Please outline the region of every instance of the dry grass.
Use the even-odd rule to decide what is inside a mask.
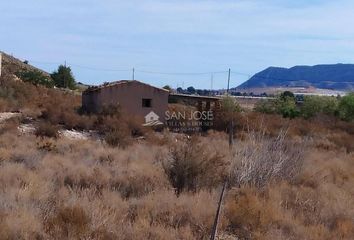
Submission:
[[[207,239],[211,228],[221,184],[234,164],[230,159],[242,156],[252,160],[258,159],[268,159],[278,152],[286,159],[295,157],[288,146],[305,142],[300,138],[284,138],[283,146],[277,148],[271,153],[275,140],[270,137],[259,139],[249,137],[237,141],[234,150],[240,154],[232,155],[228,154],[227,137],[224,133],[209,132],[207,136],[200,136],[189,140],[181,135],[161,134],[164,143],[156,142],[135,143],[125,148],[112,148],[99,142],[87,141],[70,141],[66,139],[49,140],[37,138],[31,135],[19,136],[12,130],[0,135],[0,233],[0,239],[195,239]],[[302,171],[297,170],[296,175],[290,177],[275,177],[261,185],[239,181],[230,187],[227,193],[219,227],[220,236],[236,236],[242,239],[352,239],[354,235],[353,211],[354,155],[343,148],[326,149],[318,147],[319,143],[315,138],[306,140],[308,150],[302,153],[304,161]],[[176,195],[176,170],[179,181],[184,181],[183,187]],[[286,168],[280,168],[281,173],[287,172]],[[257,154],[246,155],[252,150]]]
[[[352,144],[354,140],[353,123],[346,123],[329,118],[287,120],[275,115],[260,115],[256,113],[242,113],[237,117],[235,134],[236,138],[233,150],[229,151],[227,135],[222,132],[210,131],[202,136],[188,137],[182,134],[145,132],[134,122],[120,119],[115,113],[105,116],[83,116],[77,113],[75,107],[70,107],[69,116],[62,115],[68,111],[67,98],[58,111],[50,110],[54,103],[49,100],[52,96],[63,97],[66,93],[52,93],[33,87],[26,90],[21,84],[12,87],[16,93],[7,88],[6,109],[19,110],[32,117],[55,126],[62,124],[76,128],[94,127],[103,132],[124,131],[112,137],[114,147],[103,142],[88,140],[70,140],[63,138],[43,138],[32,135],[20,135],[16,128],[22,119],[11,120],[0,125],[0,239],[208,239],[210,232],[222,183],[226,179],[230,179],[218,230],[219,239],[309,239],[313,240],[334,239],[354,239],[354,156]],[[79,127],[78,123],[86,117],[90,119],[87,126]],[[27,91],[40,94],[28,102]],[[146,136],[145,141],[135,141],[133,136]],[[287,129],[286,134],[281,134],[279,129]]]

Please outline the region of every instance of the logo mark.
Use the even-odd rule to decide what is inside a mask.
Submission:
[[[160,118],[155,112],[151,111],[151,112],[147,114],[144,118],[145,118],[145,124],[142,125],[144,126],[156,126],[164,124],[158,119]]]

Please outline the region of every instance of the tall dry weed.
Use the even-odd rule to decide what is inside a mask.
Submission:
[[[237,145],[234,149],[233,161],[230,171],[230,181],[238,186],[243,185],[251,185],[259,188],[264,186],[271,181],[282,180],[292,181],[300,174],[303,164],[304,144],[297,143],[296,145],[286,139],[287,132],[282,130],[276,138],[267,138],[264,134],[253,132],[249,132],[249,140],[245,143]]]

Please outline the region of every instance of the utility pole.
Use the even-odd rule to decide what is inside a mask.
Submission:
[[[132,80],[135,80],[135,68],[133,68],[132,73]]]
[[[215,218],[214,221],[210,238],[210,240],[215,240],[217,235],[218,221],[219,223],[220,214],[223,200],[224,196],[227,186],[227,179],[226,179],[223,185],[219,200]],[[231,109],[225,109],[231,114],[231,118],[229,124],[229,146],[230,150],[232,150],[233,140],[233,110],[234,110],[232,106],[231,105]],[[228,76],[227,95],[228,98],[229,96],[230,81],[231,75],[231,70],[229,67]]]
[[[66,73],[66,59],[64,62],[65,71],[64,69],[64,88],[67,88]]]
[[[233,106],[230,107],[233,109],[229,109],[231,116],[231,118],[229,124],[229,148],[232,149],[233,143],[233,132],[234,124],[233,117],[234,113],[233,110],[234,112]],[[229,69],[228,74],[228,82],[227,91],[227,95],[229,98],[229,94],[230,88],[229,90],[230,85],[231,71],[230,67]]]
[[[210,94],[208,95],[212,95],[213,85],[213,73],[211,73],[211,83]]]
[[[228,74],[228,78],[227,91],[227,95],[229,95],[229,91],[230,81],[231,74],[231,70],[229,67]]]

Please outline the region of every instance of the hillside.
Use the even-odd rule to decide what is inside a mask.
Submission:
[[[50,74],[29,64],[24,62],[19,59],[0,51],[1,58],[0,56],[1,75],[13,75],[21,71],[33,71],[35,70],[40,72],[46,76],[50,77]]]
[[[354,64],[335,64],[333,65],[300,66],[289,68],[270,67],[256,74],[244,83],[237,87],[239,89],[274,87],[303,87],[312,86],[317,88],[341,90],[354,90]]]

